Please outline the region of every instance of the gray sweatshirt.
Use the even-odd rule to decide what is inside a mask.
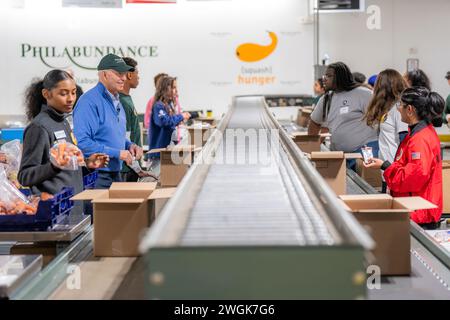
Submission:
[[[83,191],[83,179],[82,170],[73,171],[61,170],[53,166],[50,162],[50,157],[49,150],[54,145],[55,141],[62,138],[71,143],[75,143],[72,139],[72,130],[68,122],[65,118],[66,115],[58,112],[50,107],[43,105],[41,111],[31,122],[25,130],[24,135],[22,160],[18,176],[19,182],[24,186],[30,187],[33,194],[39,194],[43,192],[54,194],[59,193],[64,186],[74,187],[75,194]]]

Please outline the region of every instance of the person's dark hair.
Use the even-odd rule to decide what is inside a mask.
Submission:
[[[319,83],[319,84],[322,90],[325,90],[323,78],[319,78],[315,80]]]
[[[386,69],[377,76],[377,80],[374,87],[373,96],[369,104],[365,117],[368,126],[373,126],[381,121],[382,117],[387,114],[396,102],[398,102],[402,93],[407,87],[407,85],[401,74],[395,70],[391,69]]]
[[[168,74],[164,73],[161,73],[157,74],[154,78],[154,83],[156,89],[159,80],[163,77],[168,77]]]
[[[439,94],[435,92],[431,92],[425,87],[412,87],[404,90],[401,96],[401,100],[404,105],[410,105],[414,107],[419,120],[423,120],[428,123],[432,123],[434,127],[439,127],[443,124],[442,113],[444,111],[445,103],[444,99]]]
[[[332,69],[335,71],[334,82],[335,80],[336,91],[350,91],[354,89],[359,86],[361,86],[355,80],[349,68],[345,63],[341,62],[338,62],[331,64],[327,67]]]
[[[132,67],[135,68],[138,64],[136,60],[130,57],[124,57],[122,58],[127,65]]]
[[[174,79],[173,77],[165,76],[158,81],[158,85],[157,85],[155,97],[154,101],[154,105],[159,101],[163,102],[165,105],[168,113],[170,113],[170,107],[167,105],[171,102],[165,98],[165,95],[167,91],[167,89],[172,87]]]
[[[359,72],[353,72],[353,75],[354,79],[357,83],[364,84],[366,80],[366,76],[363,74]]]
[[[406,76],[409,83],[411,87],[424,87],[428,89],[429,90],[431,90],[431,86],[430,81],[428,77],[423,70],[419,69],[407,72]]]
[[[334,77],[335,91],[350,91],[362,85],[358,83],[354,80],[354,78],[348,66],[342,62],[335,62],[337,63],[330,64],[327,68],[333,69],[335,73]],[[333,92],[328,91],[324,97],[322,119],[324,122],[327,117],[331,104]]]
[[[26,115],[28,120],[30,121],[34,118],[40,113],[42,105],[47,103],[45,98],[43,97],[42,92],[43,89],[51,90],[57,86],[60,81],[68,80],[69,79],[73,80],[71,75],[65,71],[61,70],[53,70],[48,72],[42,80],[37,80],[33,81],[31,85],[26,89],[25,96]]]

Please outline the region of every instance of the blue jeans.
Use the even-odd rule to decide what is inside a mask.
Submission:
[[[373,157],[378,158],[379,150],[379,145],[378,141],[373,141],[366,144],[368,147],[372,147],[372,149]],[[347,160],[347,168],[352,169],[350,170],[356,171],[356,160],[354,159],[351,159]],[[362,156],[362,153],[361,148],[364,146],[362,146],[360,147],[351,153],[360,153]]]
[[[122,182],[122,180],[119,172],[101,171],[99,169],[98,173],[98,177],[96,181],[95,188],[96,189],[109,189],[112,183],[115,182]]]

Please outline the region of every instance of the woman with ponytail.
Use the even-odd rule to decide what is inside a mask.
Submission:
[[[393,163],[374,158],[366,167],[379,168],[384,171],[383,175],[392,196],[397,197],[420,196],[439,207],[435,209],[417,210],[412,213],[411,219],[425,228],[436,228],[442,213],[443,204],[442,165],[440,142],[436,132],[433,126],[442,126],[442,114],[445,103],[443,98],[437,93],[431,92],[426,87],[414,87],[405,89],[402,93],[400,102],[397,106],[402,121],[409,125],[409,133],[400,144]]]
[[[81,169],[76,171],[68,171],[57,168],[50,161],[50,150],[57,141],[64,140],[75,145],[77,144],[70,125],[66,118],[72,110],[76,97],[76,86],[74,80],[67,72],[60,70],[52,70],[46,74],[43,80],[34,81],[27,90],[25,95],[26,109],[26,114],[30,122],[24,133],[22,161],[18,176],[18,180],[23,186],[30,187],[33,194],[40,194],[44,192],[55,194],[61,191],[63,187],[69,186],[74,187],[76,193],[83,190],[83,178]],[[86,160],[87,167],[94,169],[104,165],[108,158],[98,154],[94,154]]]

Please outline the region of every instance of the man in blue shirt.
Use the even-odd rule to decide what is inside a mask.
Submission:
[[[78,142],[78,146],[86,156],[96,153],[107,153],[110,158],[109,167],[99,170],[98,180],[95,187],[99,189],[106,189],[110,187],[113,182],[121,181],[120,173],[123,160],[130,166],[134,157],[137,161],[143,156],[142,148],[132,143],[126,136],[126,117],[124,109],[120,102],[118,92],[123,89],[127,71],[133,71],[133,67],[127,65],[121,57],[113,54],[109,54],[102,58],[97,68],[99,79],[99,83],[93,88],[89,90],[80,97],[76,105],[73,113],[74,129],[74,133]]]

